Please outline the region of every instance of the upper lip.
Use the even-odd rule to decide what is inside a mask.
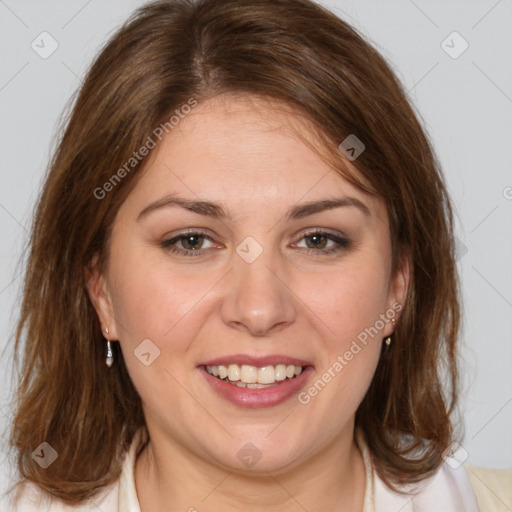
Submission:
[[[244,354],[233,354],[235,355],[224,356],[209,360],[201,364],[200,366],[214,366],[234,364],[255,366],[256,367],[273,366],[281,364],[300,366],[308,366],[313,364],[311,362],[296,358],[284,355],[274,355],[260,356],[260,357]]]

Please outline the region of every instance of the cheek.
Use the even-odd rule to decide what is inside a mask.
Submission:
[[[174,272],[159,253],[144,246],[126,246],[120,243],[112,250],[112,262],[111,275],[114,312],[119,326],[119,336],[124,342],[137,343],[146,338],[154,338],[156,343],[162,343],[173,328],[189,311],[201,292],[201,286],[194,277],[182,276]]]
[[[388,307],[389,275],[385,255],[381,257],[377,254],[368,254],[367,258],[360,256],[349,261],[345,264],[322,275],[317,275],[314,280],[304,279],[298,293],[305,303],[314,313],[323,327],[322,331],[327,334],[325,339],[337,349],[341,349],[362,332],[376,325],[377,329],[382,330],[382,321],[379,316],[385,313]]]
[[[132,251],[129,257],[111,258],[115,265],[111,269],[113,288],[112,294],[115,318],[123,357],[132,381],[149,412],[156,413],[165,401],[167,411],[182,410],[183,398],[177,381],[184,382],[188,369],[183,363],[186,359],[188,350],[202,323],[191,321],[190,311],[195,312],[194,307],[207,290],[207,283],[202,285],[189,277],[172,274],[168,266],[147,257],[138,257],[137,251]],[[144,354],[149,354],[144,361]]]
[[[317,372],[316,379],[320,381],[317,387],[322,390],[318,403],[319,408],[323,404],[330,415],[330,421],[335,425],[345,421],[348,413],[354,414],[370,384],[377,366],[382,347],[383,331],[386,324],[382,317],[386,315],[388,304],[390,260],[387,250],[379,251],[376,245],[360,252],[326,277],[317,293],[309,295],[315,311],[325,325],[329,326],[329,331],[322,341],[326,356]]]
[[[373,268],[365,264],[351,266],[350,271],[332,274],[324,282],[324,291],[315,293],[311,293],[306,301],[319,320],[316,324],[316,329],[322,332],[319,354],[319,362],[311,386],[299,398],[302,404],[309,404],[315,411],[311,426],[320,429],[331,428],[334,436],[339,426],[347,422],[355,413],[369,387],[378,364],[382,346],[384,322],[381,317],[387,310],[387,275],[380,265]]]
[[[174,374],[185,375],[188,369],[185,363],[190,360],[189,353],[194,347],[194,342],[204,325],[210,311],[211,291],[220,277],[214,272],[194,275],[181,273],[169,264],[165,257],[145,247],[125,247],[120,244],[112,252],[112,266],[110,270],[112,285],[112,295],[117,331],[127,367],[136,386],[152,387],[152,383],[160,387],[162,378],[167,379],[161,372],[164,367]],[[160,368],[160,373],[153,383],[153,372],[148,370],[136,356],[147,344],[158,356],[149,368],[154,369]],[[144,390],[140,388],[140,394],[144,395]],[[174,386],[173,381],[169,385]]]

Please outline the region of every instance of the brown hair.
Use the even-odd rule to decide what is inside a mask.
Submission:
[[[94,192],[116,173],[180,105],[222,94],[250,94],[281,101],[311,121],[323,143],[321,149],[340,173],[366,191],[384,200],[389,215],[394,271],[406,260],[410,266],[410,280],[406,304],[395,329],[389,355],[382,356],[370,387],[356,414],[356,425],[363,430],[380,476],[391,486],[428,477],[437,469],[454,432],[450,418],[457,398],[456,344],[459,330],[458,282],[455,265],[451,206],[434,151],[403,88],[382,56],[353,28],[322,7],[306,0],[198,0],[164,0],[141,7],[108,42],[93,64],[79,92],[50,165],[34,217],[20,318],[16,334],[16,364],[23,339],[24,349],[10,442],[22,480],[34,483],[70,504],[87,499],[119,477],[122,456],[138,427],[145,427],[140,401],[119,351],[113,368],[105,368],[105,346],[99,322],[87,292],[84,271],[96,257],[99,270],[107,267],[110,230],[117,212],[147,162],[141,160],[99,200]],[[359,176],[347,174],[338,145],[352,133],[365,144],[365,150],[353,163]],[[32,450],[45,440],[58,452],[58,460],[45,470],[31,459]]]

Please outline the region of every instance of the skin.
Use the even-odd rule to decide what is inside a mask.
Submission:
[[[95,271],[87,284],[103,328],[108,327],[110,340],[118,340],[131,378],[142,400],[151,443],[136,460],[135,481],[142,511],[291,511],[362,510],[365,480],[362,457],[354,441],[354,417],[374,374],[384,338],[393,332],[393,324],[388,319],[380,332],[307,404],[301,404],[295,396],[275,407],[252,409],[237,407],[215,393],[197,367],[211,358],[240,353],[255,355],[283,354],[311,361],[315,370],[303,389],[310,387],[350,347],[353,340],[395,304],[404,303],[408,282],[407,267],[391,276],[391,243],[385,203],[356,189],[332,169],[296,135],[299,128],[306,134],[312,128],[290,111],[264,100],[247,97],[217,97],[195,107],[150,155],[142,177],[119,210],[112,232],[108,270],[104,276]],[[137,216],[148,204],[172,193],[188,199],[221,202],[231,218],[217,219],[175,206],[155,210],[137,221]],[[341,196],[356,197],[368,207],[370,216],[353,206],[337,207],[290,221],[284,214],[298,204]],[[183,257],[161,247],[162,240],[170,239],[190,228],[200,229],[213,239],[193,242],[204,254]],[[132,354],[143,339],[149,339],[160,349],[160,356],[148,367]],[[236,253],[236,247],[250,235],[264,250],[254,262],[248,263]],[[314,246],[312,234],[321,230],[350,239],[349,246],[327,255],[325,250],[339,245],[328,238]],[[248,441],[254,444],[263,456],[251,469],[244,466],[236,454]],[[183,239],[174,243],[175,248],[192,250]]]

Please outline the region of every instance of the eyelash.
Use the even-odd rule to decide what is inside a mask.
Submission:
[[[333,254],[350,248],[351,244],[350,240],[344,237],[337,236],[328,232],[320,230],[316,230],[304,234],[301,239],[318,235],[334,242],[339,245],[325,249],[318,249],[306,248],[306,252],[315,256],[320,256]],[[190,231],[192,232],[183,233],[173,238],[161,241],[160,246],[167,251],[176,254],[184,256],[190,256],[194,257],[203,255],[207,250],[194,250],[180,249],[172,245],[190,236],[198,235],[213,243],[213,239],[205,233],[200,231]]]

